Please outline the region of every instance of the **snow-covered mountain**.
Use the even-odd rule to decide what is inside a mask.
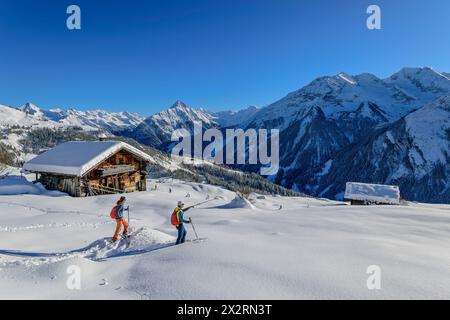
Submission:
[[[450,203],[450,96],[444,96],[397,121],[363,138],[357,143],[351,144],[341,150],[319,166],[312,167],[309,171],[298,168],[285,177],[284,184],[296,184],[297,188],[307,190],[311,193],[333,198],[340,195],[347,181],[374,182],[378,183],[399,185],[403,196],[419,201],[438,202]]]
[[[181,101],[176,101],[171,107],[147,118],[134,129],[123,132],[123,135],[130,137],[141,143],[148,145],[160,147],[164,149],[171,141],[171,137],[174,130],[179,129],[185,129],[193,133],[194,122],[201,121],[204,128],[218,127],[219,125],[214,115],[205,109],[196,109],[187,105]]]
[[[237,111],[226,111],[214,112],[201,108],[195,108],[190,106],[183,102],[178,100],[169,108],[149,117],[138,126],[130,130],[126,130],[121,133],[124,135],[130,137],[144,144],[158,147],[165,150],[170,149],[171,141],[171,137],[174,130],[179,129],[186,129],[193,135],[193,126],[194,122],[201,121],[204,129],[215,128],[221,128],[237,126],[246,121],[256,113],[258,112],[259,108],[253,106]]]
[[[128,128],[133,128],[143,121],[144,117],[137,114],[125,112],[108,112],[103,110],[81,111],[73,109],[65,110],[57,109],[45,110],[31,103],[28,103],[20,107],[16,108],[4,105],[0,105],[0,143],[4,144],[13,149],[16,157],[20,161],[29,159],[38,150],[32,146],[42,139],[49,139],[49,135],[54,135],[53,139],[62,139],[61,131],[72,131],[73,134],[66,132],[66,135],[70,135],[73,139],[77,139],[76,132],[107,131],[114,132]]]
[[[390,77],[386,82],[394,85],[415,95],[416,99],[420,100],[433,99],[436,94],[444,94],[450,90],[450,78],[448,74],[437,72],[430,68],[427,67],[423,68],[405,68]]]
[[[32,117],[33,118],[37,120],[41,120],[41,121],[46,119],[48,120],[45,115],[45,111],[40,108],[34,104],[32,103],[27,103],[24,105],[17,109],[20,111],[21,111],[26,114],[26,116]]]
[[[68,126],[76,126],[91,129],[103,129],[111,131],[116,131],[124,128],[135,127],[141,123],[144,118],[138,114],[126,112],[108,112],[103,110],[81,111],[75,109],[61,110],[51,110],[45,113],[48,118]]]
[[[36,118],[30,114],[30,115],[18,109],[13,108],[5,105],[0,105],[0,126],[2,127],[18,125],[23,126],[31,126],[41,121]]]
[[[343,183],[336,183],[334,188],[325,178],[327,173],[338,169],[331,165],[352,150],[364,150],[365,141],[402,120],[406,116],[446,95],[450,95],[450,76],[446,73],[442,73],[426,68],[404,68],[386,79],[382,79],[368,73],[352,75],[342,72],[334,76],[320,77],[302,88],[289,94],[280,100],[263,108],[252,107],[238,112],[210,112],[204,109],[195,109],[179,101],[170,108],[147,119],[128,135],[142,143],[166,149],[170,148],[170,140],[173,129],[184,128],[192,132],[193,121],[202,121],[205,128],[215,127],[219,128],[232,127],[248,129],[280,129],[280,170],[277,176],[271,179],[285,186],[316,195],[321,195],[333,198],[343,192]],[[349,180],[376,182],[387,182],[391,180],[374,175],[369,172],[366,180],[364,175],[342,175],[342,182]],[[413,199],[420,199],[424,201],[432,198],[418,196],[418,186],[411,189],[411,183],[402,181],[397,183],[409,190],[403,194]],[[434,138],[435,132],[423,132],[418,133],[422,140]],[[389,153],[384,155],[384,161],[400,161]],[[411,172],[401,179],[417,179]],[[257,171],[256,166],[242,166],[243,169]],[[432,123],[438,120],[428,115],[422,115]],[[421,170],[431,175],[432,165]],[[412,163],[414,174],[418,169],[416,163]],[[444,189],[434,186],[431,192]],[[388,172],[387,176],[394,176],[395,172]],[[434,145],[431,152],[437,152]]]
[[[439,98],[450,94],[450,78],[445,74],[434,71],[429,68],[405,68],[387,79],[380,79],[370,74],[353,76],[343,73],[330,77],[323,77],[315,80],[305,87],[262,109],[250,118],[244,126],[248,128],[280,128],[280,159],[281,169],[277,177],[271,177],[280,184],[317,195],[332,197],[339,197],[344,188],[344,182],[351,180],[383,183],[391,181],[386,177],[395,176],[394,167],[385,167],[385,175],[377,176],[374,170],[387,162],[397,162],[413,169],[396,182],[404,187],[404,195],[412,199],[450,202],[450,196],[436,196],[436,191],[442,192],[446,188],[438,181],[444,177],[434,174],[435,165],[428,165],[421,169],[425,176],[434,177],[433,184],[423,185],[416,181],[414,185],[419,164],[415,162],[405,164],[403,158],[394,156],[389,150],[381,149],[372,154],[365,146],[375,135],[396,123],[409,114],[431,103],[443,103]],[[350,152],[355,152],[362,157],[379,156],[371,169],[363,172],[353,171],[351,165],[346,173],[339,168],[348,164],[356,155]],[[415,141],[424,141],[438,139],[437,132],[421,130],[416,134]],[[440,127],[439,118],[425,112],[420,113],[424,123],[433,127]],[[430,144],[424,153],[441,154],[436,145]],[[405,149],[407,139],[396,142]],[[409,128],[419,127],[419,121],[415,122]],[[341,178],[331,185],[338,177],[332,175],[333,171]],[[441,121],[449,121],[449,114]],[[442,150],[450,154],[448,146]],[[331,179],[323,178],[330,172]],[[423,193],[421,189],[428,188],[428,193]],[[339,158],[346,160],[338,162]]]
[[[372,114],[367,114],[368,108],[360,109],[361,105],[368,105],[377,106],[378,112],[384,116],[378,121],[395,121],[412,111],[419,108],[425,104],[450,91],[450,78],[429,68],[405,68],[387,79],[382,79],[367,73],[355,76],[351,76],[343,72],[337,75],[318,78],[299,90],[291,93],[282,99],[262,109],[249,119],[246,125],[251,127],[268,126],[276,126],[282,130],[289,126],[298,119],[298,115],[303,109],[313,107],[320,107],[327,118],[338,120],[344,120],[350,115],[359,116],[365,118],[372,118]]]
[[[222,127],[229,127],[236,126],[250,118],[260,110],[260,108],[253,106],[249,106],[248,108],[236,111],[222,111],[214,113],[216,120],[220,125]]]
[[[111,113],[100,110],[91,111],[63,110],[44,110],[32,104],[27,104],[19,109],[0,105],[0,127],[15,125],[30,127],[59,127],[76,126],[88,130],[109,130],[166,151],[170,149],[172,132],[182,127],[192,133],[194,121],[202,121],[204,128],[217,128],[222,129],[226,127],[280,130],[280,171],[270,179],[284,186],[315,195],[339,197],[343,191],[343,183],[349,180],[385,183],[397,183],[402,187],[403,195],[413,200],[450,202],[447,196],[439,196],[440,192],[448,192],[448,174],[440,169],[440,163],[449,166],[444,154],[450,154],[447,144],[437,137],[448,137],[448,131],[416,130],[414,136],[410,135],[414,128],[420,128],[424,123],[433,128],[441,128],[450,118],[447,113],[440,114],[441,118],[433,115],[437,112],[432,106],[445,104],[450,93],[450,74],[427,68],[404,68],[386,79],[382,79],[368,73],[352,75],[342,72],[334,76],[320,77],[304,87],[265,107],[260,108],[252,107],[239,111],[212,112],[201,108],[192,108],[179,100],[169,108],[145,119],[139,115],[127,113]],[[371,147],[381,134],[388,136],[406,153],[397,154],[383,144],[375,151]],[[368,164],[368,157],[375,159],[365,171],[345,170],[346,165],[356,159]],[[424,162],[410,160],[410,153],[423,154]],[[427,156],[440,154],[441,162],[431,161]],[[255,166],[244,166],[240,169],[259,171]],[[413,146],[427,140],[426,148]],[[9,132],[9,139],[14,143],[18,138]],[[431,142],[441,141],[439,145]]]
[[[2,127],[14,125],[28,127],[52,127],[56,128],[73,127],[80,127],[86,130],[103,130],[114,131],[137,126],[145,119],[140,114],[125,112],[108,112],[100,109],[89,111],[82,111],[74,109],[63,110],[59,109],[55,109],[45,110],[31,103],[27,103],[21,107],[16,108],[0,105],[0,126]]]

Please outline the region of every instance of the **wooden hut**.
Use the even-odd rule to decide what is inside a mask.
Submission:
[[[400,191],[398,186],[387,185],[373,184],[362,183],[352,182],[347,182],[345,191],[344,200],[351,201],[351,205],[400,205]]]
[[[36,180],[40,182],[48,189],[61,191],[75,197],[141,191],[146,191],[147,164],[154,162],[149,155],[126,143],[114,141],[76,141],[63,143],[47,151],[27,162],[23,166],[23,171],[36,173]]]

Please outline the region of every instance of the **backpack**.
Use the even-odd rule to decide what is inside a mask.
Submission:
[[[117,219],[117,211],[119,207],[119,205],[117,205],[113,207],[111,211],[110,216],[113,219]]]
[[[171,224],[175,226],[178,226],[179,224],[178,217],[178,213],[180,209],[178,208],[179,207],[175,208],[171,216]]]

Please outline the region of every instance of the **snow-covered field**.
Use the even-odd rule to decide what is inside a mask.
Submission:
[[[0,298],[51,299],[276,299],[344,299],[450,298],[450,206],[415,204],[400,206],[357,207],[331,201],[308,198],[289,198],[253,195],[250,202],[236,198],[235,193],[208,185],[169,180],[158,183],[157,190],[127,194],[133,236],[128,247],[125,239],[114,245],[109,242],[115,226],[108,214],[118,195],[86,198],[72,198],[56,193],[12,195],[0,195]],[[192,217],[199,236],[206,240],[174,246],[176,231],[170,224],[170,215],[178,200],[183,200],[187,206],[205,200],[208,196],[214,200],[191,210],[186,215]],[[367,268],[372,265],[381,267],[381,290],[367,289]],[[74,265],[81,269],[81,290],[70,290],[67,286],[68,268]],[[187,226],[189,240],[195,238],[191,226]],[[155,186],[155,181],[149,181],[149,187]]]

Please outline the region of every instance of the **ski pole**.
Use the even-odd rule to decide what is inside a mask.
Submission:
[[[197,240],[199,239],[199,238],[194,225],[192,221],[192,218],[190,218],[190,224],[191,224]]]
[[[188,207],[186,209],[192,208],[205,203],[218,199],[218,197],[215,197],[215,198],[201,202]]]

